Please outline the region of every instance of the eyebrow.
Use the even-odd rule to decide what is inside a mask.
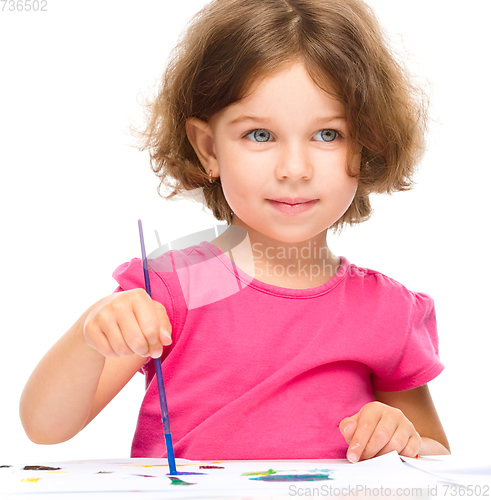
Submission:
[[[272,122],[269,118],[257,116],[247,115],[241,115],[236,118],[230,121],[228,125],[234,125],[246,121],[256,121],[266,123],[268,124]],[[322,122],[341,121],[346,121],[346,117],[343,115],[338,115],[334,116],[322,116],[312,120],[316,123]]]
[[[340,121],[346,121],[346,117],[343,115],[337,115],[333,116],[323,116],[319,117],[314,120],[316,123],[321,122]]]
[[[267,118],[263,117],[246,115],[241,115],[229,122],[229,125],[232,125],[246,121],[258,121],[266,123],[271,123],[271,120]]]

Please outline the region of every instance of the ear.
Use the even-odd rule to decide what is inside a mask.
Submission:
[[[187,136],[200,162],[208,174],[211,169],[212,171],[212,176],[214,177],[218,176],[218,164],[214,146],[215,141],[213,133],[209,124],[202,120],[193,117],[188,119],[186,122],[186,130]]]

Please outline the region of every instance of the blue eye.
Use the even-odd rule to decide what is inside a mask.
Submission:
[[[257,142],[266,142],[270,139],[271,135],[267,130],[263,129],[259,129],[251,132],[245,136]]]
[[[323,129],[316,133],[314,137],[316,138],[320,133],[320,139],[324,142],[332,142],[338,137],[339,133],[336,131],[332,129]]]

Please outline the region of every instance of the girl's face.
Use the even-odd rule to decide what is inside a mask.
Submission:
[[[343,215],[353,200],[358,182],[347,174],[348,145],[344,106],[321,90],[313,81],[301,63],[295,63],[258,82],[248,96],[212,116],[208,123],[210,161],[205,168],[213,171],[213,176],[220,176],[224,194],[234,214],[233,223],[245,227],[255,240],[261,235],[283,242],[296,243],[308,240],[324,232]]]

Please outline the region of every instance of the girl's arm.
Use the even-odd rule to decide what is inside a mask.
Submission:
[[[162,353],[163,346],[171,343],[169,334],[170,326],[164,307],[150,298],[144,290],[136,289],[111,295],[102,299],[89,308],[46,354],[34,370],[25,387],[20,400],[20,417],[27,435],[34,442],[40,444],[53,444],[65,441],[74,436],[90,422],[126,384],[145,362],[148,356],[157,357]]]
[[[433,403],[428,387],[426,385],[410,390],[394,392],[385,392],[373,391],[376,401],[367,404],[356,414],[340,421],[340,430],[349,445],[347,457],[354,462],[395,451],[404,456],[412,457],[419,455],[449,454],[449,444]]]

